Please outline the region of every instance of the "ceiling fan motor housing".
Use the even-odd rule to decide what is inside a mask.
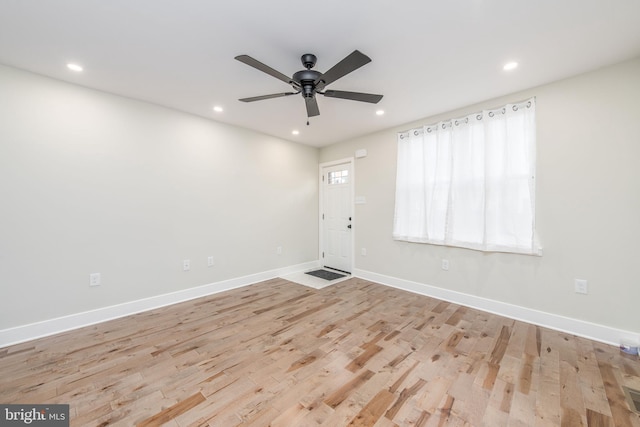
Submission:
[[[305,97],[313,97],[315,92],[315,80],[323,74],[319,72],[311,69],[307,69],[296,72],[291,78],[300,85],[302,94]]]

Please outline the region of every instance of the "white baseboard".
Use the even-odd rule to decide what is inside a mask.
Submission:
[[[0,348],[59,333],[146,311],[229,290],[253,284],[285,275],[308,270],[319,267],[319,260],[305,263],[218,282],[170,293],[93,310],[69,315],[11,328],[0,330]]]
[[[612,345],[619,346],[622,340],[638,341],[638,332],[628,331],[553,314],[498,301],[449,290],[442,288],[357,269],[352,274],[357,277],[388,286],[466,306],[513,319],[522,321]]]
[[[0,348],[130,315],[253,284],[267,280],[317,268],[322,264],[318,260],[296,265],[226,280],[188,289],[98,309],[11,328],[0,330]],[[556,330],[597,341],[617,346],[623,341],[638,341],[638,333],[614,328],[510,304],[420,283],[397,278],[363,270],[355,269],[351,276],[373,281],[380,284],[439,299]]]

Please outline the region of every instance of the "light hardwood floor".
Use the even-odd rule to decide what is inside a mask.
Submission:
[[[623,355],[617,348],[453,304],[354,278],[319,291],[278,279],[26,343],[0,349],[0,403],[70,403],[71,426],[269,426],[581,426],[640,426],[640,416],[630,411],[621,386],[640,388],[640,362],[637,357]]]

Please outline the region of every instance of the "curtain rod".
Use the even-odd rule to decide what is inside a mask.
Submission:
[[[440,123],[455,122],[456,125],[463,120],[468,123],[468,117],[475,114],[477,120],[481,120],[485,111],[491,117],[495,116],[495,112],[500,111],[504,114],[507,106],[511,105],[514,110],[515,111],[523,105],[526,105],[526,108],[530,108],[532,104],[532,100],[535,101],[536,96],[533,96],[524,100],[512,103],[508,103],[500,107],[494,108],[485,109],[479,112],[470,113],[465,116],[453,119],[445,119],[433,124],[427,125],[423,125],[422,128],[430,128],[439,125]],[[403,134],[408,133],[417,129],[418,128],[409,129],[397,132],[397,134]]]

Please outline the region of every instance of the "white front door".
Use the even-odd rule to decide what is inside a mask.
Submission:
[[[322,193],[321,208],[322,234],[321,238],[322,244],[322,258],[324,266],[350,273],[352,268],[353,237],[352,222],[352,187],[353,183],[352,162],[321,167],[322,177]]]

